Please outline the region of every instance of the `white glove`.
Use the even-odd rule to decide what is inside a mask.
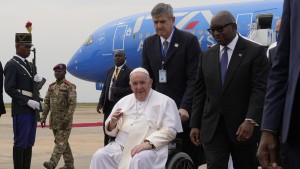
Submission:
[[[40,103],[34,100],[32,100],[30,99],[27,103],[27,105],[34,109],[35,109],[39,110],[40,108]]]
[[[34,81],[37,82],[41,82],[43,78],[43,77],[37,74],[34,76]]]

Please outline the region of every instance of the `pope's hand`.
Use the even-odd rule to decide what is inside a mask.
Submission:
[[[120,111],[122,110],[120,109],[118,109],[112,114],[111,119],[109,125],[108,131],[109,130],[110,131],[114,129],[115,128],[118,121],[122,116],[124,113]]]

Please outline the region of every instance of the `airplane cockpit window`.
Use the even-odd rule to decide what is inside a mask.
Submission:
[[[92,44],[93,42],[93,36],[92,35],[88,37],[88,39],[84,42],[84,46],[85,44],[86,46]]]

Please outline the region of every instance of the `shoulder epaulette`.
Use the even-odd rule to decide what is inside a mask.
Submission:
[[[51,86],[57,83],[55,82],[52,83],[48,86]]]
[[[66,80],[64,83],[68,85],[71,85],[72,83]]]

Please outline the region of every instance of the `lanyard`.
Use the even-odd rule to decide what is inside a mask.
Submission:
[[[117,79],[120,71],[118,71],[118,67],[115,67],[114,72],[114,80],[118,80]]]

